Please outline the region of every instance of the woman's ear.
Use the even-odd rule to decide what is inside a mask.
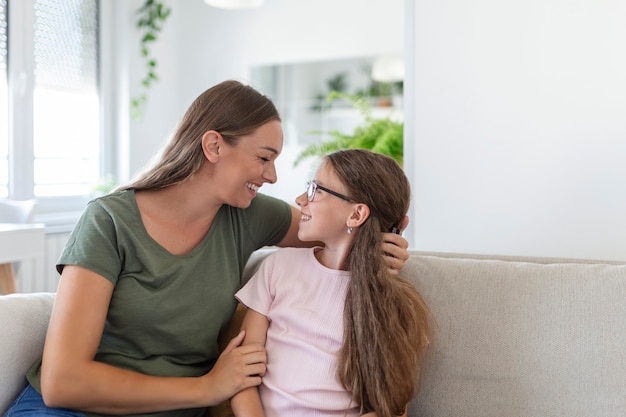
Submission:
[[[219,132],[213,130],[209,130],[203,134],[202,139],[202,146],[203,152],[205,156],[210,162],[215,163],[219,160],[220,152],[223,143],[223,139]]]
[[[353,204],[353,211],[350,216],[347,223],[347,227],[357,227],[363,224],[367,219],[370,215],[370,211],[369,207],[365,204],[361,203]]]

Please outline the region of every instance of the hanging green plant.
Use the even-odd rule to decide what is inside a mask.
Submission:
[[[403,164],[403,140],[404,126],[403,122],[393,120],[389,117],[381,118],[374,118],[369,104],[365,97],[332,91],[328,96],[326,100],[331,101],[337,98],[344,98],[349,100],[354,108],[360,111],[365,117],[365,123],[355,128],[351,135],[344,134],[336,130],[329,132],[333,140],[323,142],[319,144],[311,144],[304,148],[295,159],[294,166],[298,165],[302,160],[312,157],[320,157],[336,150],[354,148],[363,148],[392,157],[401,165]],[[326,132],[313,132],[321,135]]]
[[[131,116],[136,119],[140,119],[143,115],[147,99],[147,91],[153,83],[159,79],[156,71],[157,65],[156,59],[151,53],[149,46],[157,40],[164,24],[171,12],[171,8],[166,5],[163,1],[149,0],[145,0],[143,4],[137,11],[138,17],[136,26],[141,33],[140,48],[142,57],[144,61],[146,72],[141,81],[141,91],[139,95],[131,99]]]

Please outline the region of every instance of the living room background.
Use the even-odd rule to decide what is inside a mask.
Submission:
[[[135,11],[142,0],[112,0],[102,2],[101,11],[106,35],[101,40],[105,48],[103,75],[116,90],[108,95],[103,109],[110,116],[108,164],[120,182],[126,181],[150,161],[172,131],[187,105],[205,88],[227,78],[251,80],[251,67],[359,57],[402,52],[407,70],[404,84],[405,170],[412,181],[414,196],[409,229],[405,233],[412,249],[466,253],[626,260],[626,164],[622,163],[626,152],[626,54],[621,41],[626,38],[626,5],[617,0],[597,1],[528,0],[468,2],[461,0],[442,0],[436,3],[417,0],[315,0],[267,0],[262,8],[244,11],[218,10],[200,0],[172,1],[173,11],[153,52],[158,56],[160,80],[151,88],[144,118],[135,121],[129,117],[129,102],[139,83],[142,71]],[[306,180],[307,170],[286,173]]]
[[[511,255],[567,257],[626,260],[626,165],[622,162],[626,153],[626,52],[620,42],[626,38],[626,5],[619,1],[582,0],[574,4],[560,0],[466,2],[461,0],[445,0],[435,3],[416,0],[373,0],[311,1],[267,0],[262,8],[244,11],[221,10],[209,7],[200,0],[177,2],[157,47],[162,79],[151,91],[146,115],[142,121],[120,121],[119,170],[123,179],[142,167],[162,144],[189,102],[203,89],[228,77],[248,80],[253,66],[366,56],[403,51],[406,69],[404,96],[405,136],[405,169],[413,182],[414,202],[411,209],[411,224],[405,235],[414,249]],[[111,2],[116,25],[114,44],[121,55],[120,86],[132,94],[140,74],[132,73],[138,64],[132,12],[140,1],[117,1]],[[122,95],[118,111],[129,100]]]

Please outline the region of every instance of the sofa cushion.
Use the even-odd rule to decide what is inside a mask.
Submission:
[[[35,293],[33,294],[15,294],[0,296],[0,416],[4,412],[19,392],[26,384],[25,373],[41,355],[47,327],[55,295],[51,293]]]
[[[455,416],[497,417],[560,416],[622,416],[626,411],[626,359],[626,265],[560,263],[546,264],[492,260],[481,260],[412,255],[401,274],[412,280],[433,310],[437,323],[435,340],[427,355],[419,396],[410,404],[409,415],[434,417]]]

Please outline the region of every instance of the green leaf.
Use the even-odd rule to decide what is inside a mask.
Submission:
[[[171,13],[171,7],[167,7],[166,2],[155,0],[145,0],[137,10],[137,16],[136,26],[140,31],[141,35],[140,42],[140,49],[141,57],[145,59],[146,65],[146,75],[140,82],[144,90],[147,90],[153,83],[159,79],[158,75],[154,70],[157,65],[157,60],[151,56],[150,51],[147,45],[151,43],[156,42],[165,22]],[[140,97],[131,101],[131,113],[137,114],[142,112],[138,108],[144,106],[147,99],[145,91]]]
[[[324,132],[309,132],[315,134],[326,134],[331,136],[332,140],[323,142],[319,144],[312,144],[306,147],[297,155],[293,165],[296,166],[305,159],[313,157],[321,157],[331,152],[341,149],[358,148],[369,149],[375,152],[387,155],[393,158],[401,165],[403,160],[403,142],[404,124],[388,117],[375,119],[371,115],[371,107],[364,97],[333,91],[326,97],[329,102],[338,98],[348,99],[353,107],[361,112],[366,117],[365,124],[356,127],[351,135],[344,134],[338,131]]]

